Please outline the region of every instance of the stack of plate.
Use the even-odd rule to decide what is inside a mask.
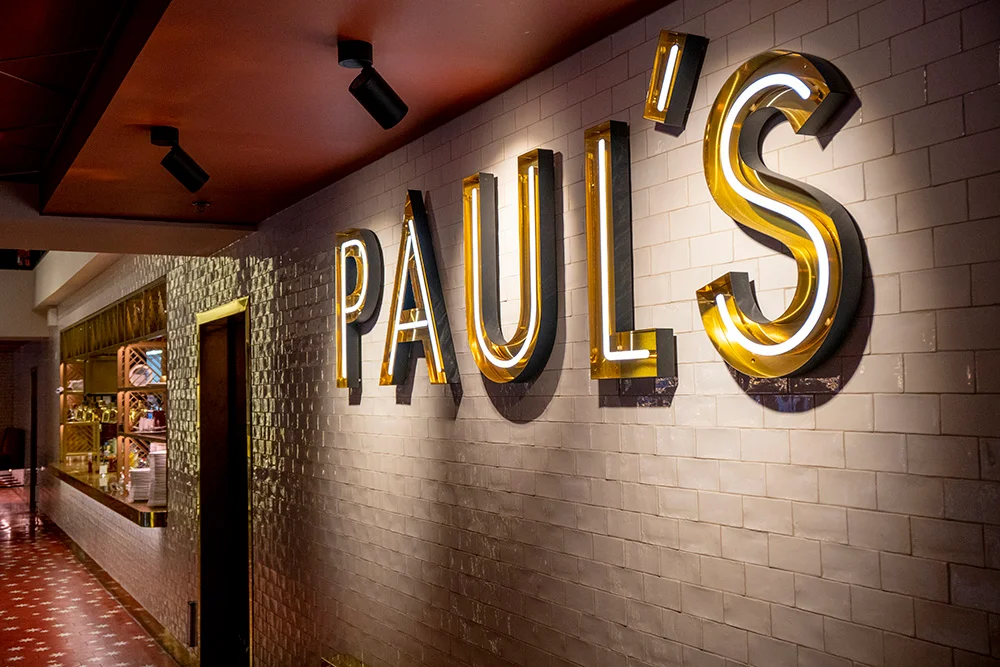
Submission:
[[[151,451],[149,456],[150,468],[152,471],[152,480],[150,489],[149,506],[165,506],[167,503],[167,453],[164,449],[160,451]]]
[[[137,468],[131,470],[129,474],[130,478],[129,494],[128,501],[133,503],[136,502],[145,502],[149,500],[151,488],[152,476],[152,470],[149,468]]]

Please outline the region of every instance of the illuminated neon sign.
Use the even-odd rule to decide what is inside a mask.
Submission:
[[[531,380],[545,367],[555,338],[557,319],[555,199],[553,153],[547,150],[535,150],[518,158],[518,197],[521,300],[517,329],[509,341],[505,341],[500,327],[498,223],[496,180],[491,174],[483,173],[467,178],[463,181],[465,234],[466,318],[469,344],[478,367],[484,376],[497,383]]]
[[[674,373],[674,337],[671,329],[633,330],[631,207],[629,136],[627,123],[609,121],[585,132],[585,172],[588,264],[591,378],[596,379],[667,377]]]
[[[710,192],[721,208],[736,221],[776,240],[789,249],[798,266],[798,284],[790,305],[775,321],[766,319],[758,306],[746,273],[730,273],[697,291],[704,328],[718,351],[731,366],[746,374],[761,377],[779,377],[809,369],[826,358],[849,328],[860,296],[862,276],[860,239],[853,221],[841,204],[814,188],[767,170],[759,153],[763,130],[776,116],[783,116],[799,134],[815,135],[850,95],[844,78],[825,61],[795,53],[777,51],[761,54],[740,67],[723,86],[709,115],[704,146],[705,170]]]
[[[361,380],[361,332],[359,327],[370,320],[378,310],[382,292],[382,249],[377,237],[371,230],[352,229],[336,234],[335,283],[335,319],[336,375],[337,387],[358,387]]]
[[[762,315],[747,273],[729,273],[696,291],[706,335],[726,362],[745,375],[776,378],[806,372],[833,353],[851,325],[861,292],[861,242],[855,224],[843,206],[819,190],[768,170],[759,152],[763,134],[778,120],[787,120],[798,134],[816,135],[851,94],[845,79],[830,63],[814,56],[771,50],[747,61],[726,81],[711,108],[705,131],[703,159],[709,191],[720,208],[737,222],[786,246],[798,265],[798,284],[787,311],[772,321]],[[546,366],[555,338],[557,314],[556,272],[555,183],[552,151],[539,148],[519,157],[517,178],[520,297],[517,327],[508,339],[501,332],[499,287],[497,185],[492,174],[478,173],[462,182],[467,340],[478,370],[495,383],[530,381]],[[633,329],[630,156],[628,124],[610,120],[584,132],[584,152],[591,378],[596,379],[672,377],[676,368],[674,336],[671,328]],[[405,380],[413,344],[421,344],[432,384],[457,381],[458,372],[449,323],[421,193],[410,190],[406,200],[380,382],[395,385]],[[338,387],[356,386],[360,378],[360,325],[373,315],[382,289],[381,250],[373,233],[354,229],[337,235],[335,333]],[[643,116],[674,129],[684,129],[707,44],[703,37],[663,31],[659,38]]]
[[[683,130],[685,126],[692,102],[697,81],[709,40],[699,36],[672,32],[664,30],[659,35],[652,76],[648,89],[644,113],[645,118],[662,123],[669,127]]]
[[[431,384],[446,384],[456,379],[458,374],[448,318],[422,196],[419,191],[409,190],[404,207],[402,230],[385,348],[380,379],[382,385],[400,384],[405,381],[413,345],[422,344]]]

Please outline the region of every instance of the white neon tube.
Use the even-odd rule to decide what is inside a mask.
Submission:
[[[723,124],[720,146],[720,158],[724,177],[737,194],[754,204],[789,219],[805,231],[816,248],[819,260],[818,265],[817,296],[805,323],[795,334],[783,342],[771,345],[764,345],[746,338],[737,328],[728,310],[724,295],[717,295],[715,301],[730,340],[755,354],[762,356],[775,356],[783,354],[793,349],[806,339],[819,322],[829,290],[830,277],[829,256],[823,239],[814,223],[796,209],[771,199],[751,190],[738,181],[732,169],[729,155],[732,132],[736,116],[752,97],[762,90],[775,86],[788,87],[803,99],[809,99],[810,88],[799,79],[791,75],[778,73],[765,76],[752,84],[738,97]]]
[[[472,239],[473,307],[475,335],[481,351],[490,363],[500,368],[508,369],[517,365],[527,353],[538,320],[538,300],[535,288],[537,277],[537,252],[534,166],[530,166],[528,170],[529,246],[530,257],[529,262],[529,280],[530,290],[528,333],[517,352],[510,360],[503,360],[493,354],[485,341],[485,334],[481,325],[481,258],[480,241],[479,188],[473,189],[471,194],[472,220]]]
[[[361,308],[367,291],[368,271],[368,262],[365,247],[359,240],[352,239],[345,242],[341,247],[340,303],[341,303],[340,314],[341,338],[338,352],[342,376],[346,376],[347,370],[347,352],[344,343],[347,324],[347,314],[355,312]],[[357,302],[351,307],[347,307],[347,295],[346,286],[348,251],[350,247],[358,248],[359,271],[362,277],[362,288]]]
[[[389,366],[390,372],[394,372],[395,366],[395,357],[398,344],[398,332],[401,326],[400,321],[403,306],[405,290],[405,273],[410,251],[410,245],[412,242],[412,236],[408,233],[405,249],[401,260],[403,265],[400,283],[396,286],[398,290],[403,290],[404,294],[397,293],[395,296],[396,306],[396,311],[394,315],[389,362]]]
[[[347,313],[352,313],[361,309],[364,303],[364,298],[367,292],[368,282],[368,262],[367,253],[364,245],[359,240],[354,239],[344,242],[342,248],[342,266],[344,273],[343,278],[346,278],[346,262],[348,257],[347,252],[349,247],[357,248],[358,254],[359,271],[362,279],[360,296],[353,306],[345,309]]]
[[[657,108],[660,112],[664,111],[665,106],[668,94],[672,84],[676,61],[679,50],[678,44],[673,44],[670,50],[657,104]]]
[[[412,219],[407,222],[409,228],[410,234],[413,244],[415,262],[417,267],[418,279],[418,285],[421,291],[424,306],[427,310],[428,318],[426,322],[431,345],[437,366],[439,371],[443,370],[443,362],[437,339],[436,324],[432,324],[430,321],[433,317],[433,309],[427,286],[425,282],[426,276],[420,253],[416,245],[416,234],[413,225]]]
[[[433,318],[431,303],[425,281],[425,274],[420,255],[416,245],[415,231],[413,225],[413,220],[409,219],[406,223],[408,232],[407,244],[402,258],[403,268],[403,276],[398,286],[402,293],[396,293],[396,312],[394,318],[389,363],[390,372],[394,372],[396,351],[398,346],[398,331],[427,328],[435,363],[439,373],[443,368],[443,363],[437,340],[436,331],[429,321]],[[428,319],[407,323],[400,323],[403,308],[406,280],[405,276],[406,268],[411,252],[416,265],[418,277],[417,281],[424,306],[428,311]]]
[[[650,357],[650,351],[646,349],[617,351],[611,351],[610,292],[609,277],[609,254],[607,200],[607,177],[606,140],[601,138],[598,142],[598,181],[601,273],[602,339],[602,347],[605,358],[612,361],[625,361],[646,359]]]

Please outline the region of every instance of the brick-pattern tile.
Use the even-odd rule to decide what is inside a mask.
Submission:
[[[170,527],[145,532],[112,519],[55,483],[43,490],[44,509],[178,637],[186,632],[187,601],[197,597],[197,313],[245,295],[250,297],[254,519],[256,659],[264,667],[317,663],[319,655],[350,654],[374,666],[753,665],[982,665],[1000,658],[996,571],[1000,568],[999,411],[1000,132],[995,2],[967,0],[678,0],[265,221],[259,232],[212,258],[126,257],[59,308],[60,326],[68,325],[159,277],[168,276],[171,374]],[[712,201],[704,179],[701,140],[714,95],[744,57],[774,47],[800,49],[833,59],[853,84],[862,105],[824,145],[779,126],[765,141],[765,158],[774,169],[822,189],[845,205],[864,234],[868,265],[860,316],[838,355],[806,377],[760,380],[740,376],[723,365],[702,329],[693,290],[732,269],[750,273],[765,313],[778,315],[792,296],[795,262],[744,234]],[[465,342],[461,178],[481,169],[497,175],[502,221],[516,213],[515,157],[540,145],[559,153],[561,249],[559,342],[547,371],[522,397],[484,386]],[[346,227],[368,227],[380,234],[391,277],[399,239],[400,209],[407,187],[425,190],[461,374],[462,398],[429,383],[419,363],[409,398],[376,384],[388,312],[364,339],[361,402],[331,386],[334,233]],[[613,115],[631,122],[636,323],[674,327],[680,360],[673,397],[654,406],[603,407],[588,369],[582,130]],[[640,114],[656,36],[665,27],[712,37],[687,129],[676,137],[659,131]],[[515,234],[501,238],[502,294],[517,294]],[[139,560],[163,576],[140,577],[128,565]],[[50,362],[42,387],[55,386]]]

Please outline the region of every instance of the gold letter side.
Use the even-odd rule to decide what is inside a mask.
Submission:
[[[377,315],[383,291],[383,260],[381,246],[376,235],[370,230],[350,229],[336,234],[335,256],[335,316],[336,376],[337,388],[358,387],[361,380],[361,326]]]
[[[652,74],[648,89],[643,115],[647,119],[661,123],[671,128],[683,130],[692,104],[695,89],[708,45],[708,39],[700,36],[663,30],[659,36]]]
[[[497,383],[530,381],[543,369],[551,353],[556,331],[557,309],[553,152],[546,150],[534,150],[518,158],[518,199],[520,278],[520,312],[517,328],[509,341],[504,339],[500,323],[498,223],[496,180],[491,174],[482,173],[466,178],[463,183],[465,242],[465,273],[467,334],[473,357],[484,376]]]
[[[406,199],[390,316],[380,379],[380,385],[400,384],[405,381],[409,366],[412,345],[419,344],[423,347],[431,384],[445,384],[457,380],[458,372],[446,307],[421,192],[409,189]]]
[[[746,374],[759,377],[780,377],[810,369],[831,354],[849,328],[860,296],[862,265],[860,239],[852,219],[840,204],[815,188],[767,170],[760,155],[761,135],[782,116],[798,134],[815,135],[849,96],[849,86],[835,67],[818,58],[784,51],[769,51],[752,59],[738,69],[723,86],[708,117],[704,147],[705,174],[711,194],[723,211],[741,224],[778,241],[789,249],[799,268],[795,295],[783,314],[770,321],[760,311],[747,273],[729,273],[697,291],[703,324],[715,348],[730,365]]]
[[[591,375],[593,379],[672,377],[675,370],[674,338],[672,329],[632,330],[634,323],[629,132],[627,123],[609,121],[585,131],[585,171]]]

